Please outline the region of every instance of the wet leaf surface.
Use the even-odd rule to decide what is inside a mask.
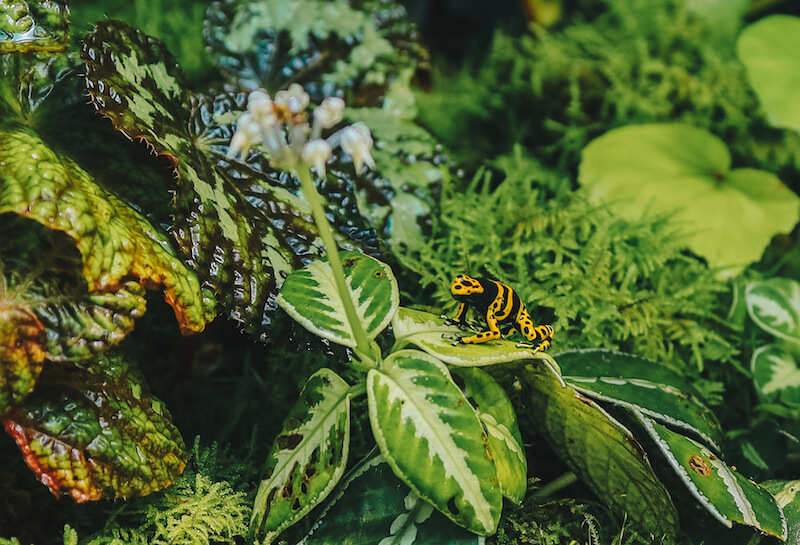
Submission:
[[[0,54],[33,52],[40,53],[55,53],[64,51],[68,47],[69,37],[69,9],[67,0],[52,0],[44,2],[33,0],[19,0],[12,2],[0,2]]]

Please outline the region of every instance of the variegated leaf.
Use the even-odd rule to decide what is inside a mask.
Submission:
[[[691,439],[670,430],[635,410],[634,412],[666,457],[669,463],[686,485],[690,491],[710,513],[727,527],[732,527],[733,522],[751,526],[763,532],[785,540],[787,536],[787,522],[773,495],[732,469],[703,445]]]
[[[514,409],[510,400],[501,386],[487,373],[477,368],[455,368],[452,372],[457,383],[462,383],[462,388],[467,398],[474,406],[481,421],[487,429],[489,447],[493,460],[497,468],[499,483],[504,496],[518,504],[522,502],[527,488],[527,461]]]
[[[289,315],[311,332],[338,344],[355,348],[356,342],[336,286],[332,270],[326,259],[315,261],[287,277],[276,301]],[[355,304],[356,312],[369,339],[373,338],[386,328],[399,305],[399,292],[396,280],[389,266],[371,257],[355,252],[341,252],[340,255],[351,297]]]
[[[250,528],[251,537],[259,537],[262,545],[270,543],[284,530],[296,522],[327,497],[344,473],[348,455],[350,436],[350,391],[346,382],[330,369],[324,368],[310,377],[292,410],[284,422],[282,430],[274,442],[266,463],[266,477],[260,484],[254,505]]]
[[[782,510],[787,520],[788,529],[786,543],[789,545],[800,545],[800,496],[797,495],[800,491],[800,480],[787,481],[779,480],[773,480],[760,483],[761,486],[774,495],[779,506]]]
[[[502,506],[502,496],[495,466],[486,448],[486,440],[480,420],[464,395],[453,382],[445,364],[426,354],[413,350],[399,350],[384,360],[378,369],[370,369],[367,378],[367,392],[370,420],[375,437],[383,455],[396,474],[415,492],[456,523],[478,534],[485,535],[495,533]]]
[[[748,285],[745,290],[745,297],[748,313],[753,321],[765,331],[779,338],[800,343],[800,283],[788,278],[775,277],[764,281],[754,282]]]
[[[768,399],[777,400],[791,404],[800,404],[800,369],[794,356],[788,351],[776,344],[767,344],[755,350],[751,358],[751,369],[754,384],[759,392]]]

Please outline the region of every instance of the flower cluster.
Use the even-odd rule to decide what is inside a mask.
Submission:
[[[310,127],[308,121],[309,96],[299,84],[292,83],[287,90],[278,91],[273,99],[263,90],[252,91],[248,97],[247,110],[239,118],[236,131],[231,140],[228,155],[232,157],[240,153],[244,157],[253,146],[262,145],[267,149],[272,163],[278,168],[293,169],[301,161],[317,172],[318,176],[324,177],[327,163],[334,147],[338,146],[352,157],[357,172],[361,171],[365,164],[370,168],[374,168],[375,164],[370,152],[373,142],[369,129],[361,122],[346,127],[323,139],[322,130],[334,127],[342,121],[345,103],[340,97],[325,98],[320,105],[313,110],[313,117]]]

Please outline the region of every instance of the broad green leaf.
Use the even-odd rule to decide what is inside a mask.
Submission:
[[[773,277],[763,281],[759,281],[748,284],[745,289],[745,300],[750,318],[763,330],[781,339],[788,340],[800,344],[800,283],[788,278]]]
[[[14,404],[21,402],[32,390],[41,371],[46,354],[42,346],[45,340],[45,329],[34,313],[28,309],[7,302],[3,290],[2,277],[0,277],[0,417]]]
[[[787,520],[787,536],[785,541],[787,545],[800,545],[800,497],[797,496],[800,491],[800,480],[787,481],[779,480],[761,482],[760,485],[772,494]]]
[[[461,386],[464,393],[477,412],[479,418],[487,430],[489,446],[497,471],[499,483],[504,496],[518,504],[522,503],[527,487],[527,460],[515,412],[510,400],[501,386],[488,373],[476,368],[456,368],[452,370],[455,382]]]
[[[174,254],[165,236],[154,228],[140,213],[94,183],[91,177],[74,162],[48,147],[37,134],[23,127],[0,131],[0,213],[12,212],[36,221],[50,229],[63,232],[73,239],[83,259],[83,272],[89,292],[100,295],[116,292],[132,279],[146,288],[163,287],[166,300],[172,305],[181,328],[186,332],[200,331],[214,317],[213,302],[201,289],[197,278]]]
[[[724,439],[718,420],[712,411],[701,401],[691,385],[687,380],[657,362],[634,355],[602,349],[564,351],[556,356],[565,382],[589,397],[614,404],[636,409],[657,420],[696,434],[719,453]]]
[[[19,406],[6,413],[2,420],[6,430],[16,441],[28,466],[56,497],[67,493],[77,502],[142,496],[166,487],[183,471],[187,457],[183,441],[162,403],[150,395],[121,358],[102,358],[85,369],[58,365],[47,366],[43,371],[33,393]]]
[[[669,214],[676,226],[682,229],[689,249],[706,259],[711,267],[735,271],[759,259],[774,235],[791,231],[800,218],[800,199],[775,176],[768,172],[745,168],[730,170],[730,153],[721,140],[704,130],[677,124],[634,125],[615,129],[594,140],[584,148],[578,177],[593,202],[607,204],[613,212],[634,222],[645,216]]]
[[[528,394],[530,412],[527,416],[537,427],[557,453],[597,496],[619,514],[625,513],[640,531],[655,536],[675,536],[678,529],[678,514],[668,491],[656,476],[642,447],[629,431],[593,401],[566,384],[560,377],[554,360],[546,354],[537,354],[518,374]]]
[[[800,86],[800,58],[795,54],[800,48],[800,17],[785,15],[774,15],[764,18],[746,27],[740,35],[737,44],[737,54],[747,70],[748,79],[766,113],[768,121],[775,126],[800,131],[800,104],[796,99],[797,90]]]
[[[311,332],[338,344],[355,347],[356,341],[344,310],[344,306],[337,290],[332,270],[326,259],[320,259],[293,273],[285,281],[276,301],[289,315]],[[399,305],[399,292],[396,280],[389,266],[371,257],[354,252],[341,252],[340,255],[351,297],[360,321],[369,339],[373,339],[388,326]]]
[[[759,392],[768,399],[775,400],[794,405],[800,405],[800,369],[794,356],[787,350],[776,344],[769,344],[760,347],[753,352],[751,359],[751,368],[754,385]]]
[[[69,11],[68,2],[61,0],[53,1],[21,0],[11,1],[5,0],[0,3],[0,55],[12,53],[59,53],[65,51],[69,42]]]
[[[480,420],[464,395],[453,382],[447,369],[443,363],[422,352],[411,350],[399,350],[383,360],[379,368],[369,370],[367,378],[367,395],[371,425],[382,454],[397,475],[415,492],[456,523],[478,534],[487,535],[496,532],[502,505],[502,497],[495,465],[486,449],[486,439]]]
[[[735,522],[751,526],[763,532],[785,540],[787,535],[787,523],[782,511],[771,494],[732,469],[705,447],[696,441],[672,431],[638,412],[634,411],[637,416],[666,457],[669,463],[699,502],[716,518],[729,528]]]
[[[423,311],[400,307],[392,320],[393,331],[395,336],[395,348],[415,346],[442,361],[449,364],[462,367],[482,366],[508,362],[529,358],[533,353],[533,348],[521,347],[517,343],[501,339],[478,344],[465,345],[455,342],[453,338],[470,334],[456,326],[446,325],[442,317]]]
[[[362,462],[346,477],[331,498],[310,532],[297,545],[367,545],[399,543],[421,545],[483,545],[485,539],[454,524],[408,488],[394,473],[382,456],[378,455]]]
[[[269,544],[284,530],[296,522],[327,497],[344,473],[348,455],[350,436],[350,391],[347,383],[331,370],[323,368],[309,378],[295,405],[284,422],[282,430],[274,442],[266,463],[266,477],[260,484],[254,505],[250,528],[250,536],[259,538],[262,544]]]

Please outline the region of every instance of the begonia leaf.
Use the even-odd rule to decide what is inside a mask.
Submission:
[[[69,42],[69,9],[67,0],[50,0],[45,2],[33,0],[0,1],[0,54],[33,52],[40,53],[57,53],[65,51]]]
[[[171,484],[183,470],[188,456],[182,439],[161,402],[150,395],[122,359],[103,357],[85,368],[55,365],[47,366],[42,373],[33,392],[22,406],[17,406],[3,416],[2,422],[6,430],[16,441],[27,464],[56,497],[68,493],[77,503],[107,498],[126,498],[148,494]]]
[[[33,388],[42,368],[45,356],[45,352],[43,348],[45,332],[43,326],[33,312],[25,308],[5,302],[4,286],[0,277],[0,416],[13,404],[20,402]]]

